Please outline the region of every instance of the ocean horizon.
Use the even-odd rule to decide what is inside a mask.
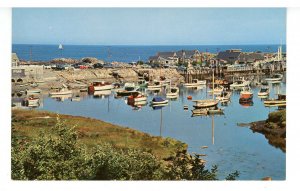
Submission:
[[[154,56],[157,52],[166,51],[194,50],[195,48],[201,52],[206,52],[215,53],[229,49],[240,49],[244,52],[253,52],[257,51],[266,52],[270,52],[275,53],[280,45],[278,44],[260,44],[238,45],[63,45],[63,50],[58,49],[59,45],[51,44],[12,44],[12,52],[17,53],[20,60],[30,61],[28,60],[37,61],[49,61],[56,58],[65,58],[80,59],[84,57],[92,57],[109,62],[115,61],[120,62],[135,62],[139,60],[143,61],[147,61],[150,56]],[[283,52],[286,52],[286,46],[285,43],[282,47]]]

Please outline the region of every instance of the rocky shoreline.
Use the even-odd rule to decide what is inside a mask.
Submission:
[[[271,145],[277,148],[279,148],[284,152],[286,152],[286,110],[282,110],[280,111],[276,111],[269,114],[268,119],[247,124],[237,124],[242,127],[246,126],[250,126],[250,129],[254,132],[262,133]]]

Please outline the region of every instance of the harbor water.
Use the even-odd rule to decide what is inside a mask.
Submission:
[[[148,104],[140,108],[135,108],[127,104],[127,98],[116,98],[113,91],[108,95],[104,95],[95,97],[82,92],[80,93],[81,101],[71,101],[71,97],[59,98],[51,98],[47,95],[44,95],[41,106],[37,109],[78,116],[82,116],[94,118],[122,126],[131,128],[157,136],[170,137],[177,139],[188,144],[188,151],[191,153],[207,154],[203,157],[207,162],[208,169],[213,165],[218,165],[219,172],[219,178],[224,178],[227,174],[237,170],[241,173],[239,179],[246,180],[259,180],[264,177],[269,176],[276,180],[285,180],[286,174],[286,154],[281,150],[269,144],[267,139],[261,133],[254,133],[247,127],[241,127],[236,124],[241,123],[248,123],[266,119],[269,113],[278,109],[265,107],[262,100],[256,95],[260,88],[259,86],[252,87],[253,93],[253,105],[241,105],[239,102],[239,92],[234,90],[231,98],[231,102],[226,106],[221,106],[219,102],[219,107],[224,108],[224,115],[204,116],[192,117],[193,102],[186,97],[191,95],[194,99],[205,99],[212,96],[208,93],[209,88],[197,89],[188,89],[181,86],[179,96],[176,100],[170,100],[168,105],[160,109],[154,109]],[[277,93],[285,93],[285,82],[278,84],[269,84],[270,88],[270,98],[275,98]],[[144,90],[148,95],[147,102],[151,101],[153,97],[160,96],[165,97],[165,90],[163,89],[157,93]],[[182,108],[186,105],[188,106],[188,111]],[[203,146],[208,146],[204,150]]]

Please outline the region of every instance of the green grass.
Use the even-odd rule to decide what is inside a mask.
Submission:
[[[143,149],[151,152],[160,159],[172,156],[176,153],[177,150],[183,150],[187,148],[186,144],[174,139],[155,136],[125,127],[123,127],[98,120],[95,119],[77,116],[63,115],[59,115],[60,119],[64,120],[67,126],[75,127],[79,137],[79,142],[86,146],[90,149],[94,148],[97,144],[109,143],[118,148],[134,148]],[[16,110],[12,110],[12,123],[15,128],[17,136],[21,136],[25,137],[29,140],[38,136],[40,131],[51,132],[48,130],[56,124],[57,114],[45,111],[14,109]]]

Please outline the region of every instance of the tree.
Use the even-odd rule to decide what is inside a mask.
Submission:
[[[34,139],[30,144],[24,144],[20,148],[18,140],[13,140],[12,157],[12,179],[46,180],[60,180],[83,179],[90,179],[94,174],[94,163],[92,157],[86,153],[86,150],[78,144],[78,139],[76,131],[72,128],[66,126],[58,117],[55,127],[51,128],[51,132],[45,135],[44,131],[41,131],[38,138]]]
[[[96,175],[94,179],[101,180],[148,180],[161,179],[159,174],[161,168],[160,163],[154,155],[150,153],[141,150],[133,149],[119,149],[115,148],[111,145],[103,145],[97,149],[94,155],[97,166],[97,171]]]

